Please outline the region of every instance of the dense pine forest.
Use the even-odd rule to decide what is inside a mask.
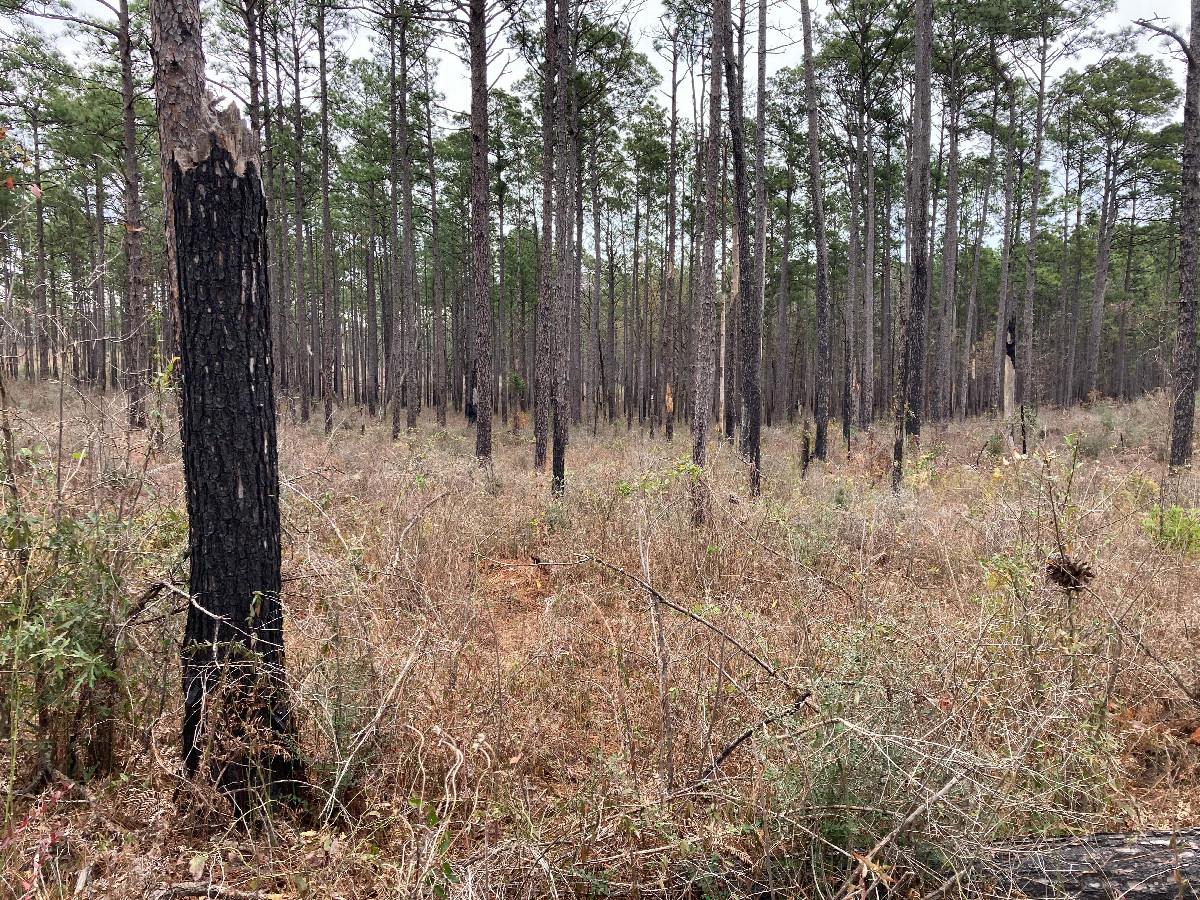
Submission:
[[[697,395],[711,393],[712,419],[728,438],[750,418],[742,384],[755,381],[765,424],[834,419],[845,436],[892,417],[912,286],[913,19],[907,5],[856,1],[835,4],[812,19],[811,98],[793,10],[732,8],[724,74],[713,84],[711,9],[672,4],[638,36],[628,10],[591,3],[487,10],[490,66],[523,73],[487,93],[490,368],[490,406],[502,427],[533,427],[542,456],[561,376],[572,429],[623,422],[666,435],[692,421]],[[1015,318],[1018,403],[1051,408],[1102,397],[1129,400],[1170,382],[1179,277],[1181,91],[1166,48],[1110,25],[1103,2],[1048,3],[985,11],[939,2],[932,22],[929,172],[922,415],[933,422],[999,409],[1005,328]],[[410,427],[421,409],[474,420],[481,389],[471,234],[471,121],[445,107],[438,66],[463,48],[462,11],[421,6],[349,10],[312,4],[281,8],[257,1],[204,8],[210,91],[244,108],[263,150],[276,385],[285,414],[305,422],[329,397],[338,422],[395,408]],[[147,8],[101,8],[30,7],[6,21],[4,248],[5,355],[11,376],[40,381],[63,374],[74,384],[129,394],[133,421],[142,423],[147,386],[177,357],[164,248]],[[720,120],[715,199],[705,194],[712,107]],[[715,279],[713,336],[695,334],[708,276]],[[705,216],[717,221],[713,275],[705,269]],[[808,105],[816,104],[817,159],[810,163]],[[703,343],[713,340],[713,376],[697,368]],[[819,242],[827,257],[826,287],[818,287]],[[825,227],[814,216],[813,183],[819,185]]]
[[[1192,469],[1200,276],[1200,0],[1132,11],[1109,0],[710,0],[628,5],[597,0],[371,0],[0,0],[0,726],[5,810],[0,842],[0,898],[557,897],[1194,897],[1200,878],[1200,483]]]

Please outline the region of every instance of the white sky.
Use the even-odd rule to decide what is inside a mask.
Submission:
[[[786,0],[771,0],[768,15],[768,75],[782,67],[799,65],[801,61],[799,4]],[[1116,8],[1100,22],[1105,31],[1115,31],[1130,26],[1134,19],[1158,16],[1187,36],[1190,12],[1188,0],[1117,0]],[[445,107],[456,112],[467,112],[470,101],[470,80],[468,68],[457,55],[443,51],[438,54],[441,60],[438,87],[445,95]],[[643,0],[633,19],[633,31],[639,48],[656,65],[663,77],[664,99],[669,85],[669,64],[655,53],[648,32],[655,26],[663,12],[661,0]],[[1151,35],[1143,29],[1137,29],[1141,52],[1162,56],[1171,66],[1182,89],[1184,77],[1184,66],[1164,49],[1166,41]],[[521,77],[524,68],[510,55],[493,62],[490,76],[493,82],[506,87]],[[748,52],[756,45],[752,29],[757,20],[756,0],[747,0],[747,33]],[[829,10],[828,0],[814,0],[813,17],[823,17]],[[1064,62],[1062,68],[1083,66],[1094,60],[1096,54]],[[680,98],[680,110],[690,110],[690,98]],[[501,73],[501,67],[507,60],[507,68]]]
[[[800,60],[800,6],[792,0],[769,0],[768,75],[782,67],[799,65]],[[1159,17],[1186,35],[1189,22],[1189,0],[1117,0],[1115,10],[1101,21],[1102,28],[1109,31],[1130,27],[1133,19]],[[445,107],[452,112],[468,112],[470,99],[469,70],[455,48],[447,42],[435,52],[439,59],[438,89],[445,95]],[[638,47],[661,72],[664,104],[667,97],[668,64],[654,51],[650,35],[663,13],[662,0],[629,0],[634,10],[632,32]],[[524,74],[524,67],[516,55],[498,42],[489,75],[493,84],[507,89]],[[1166,40],[1141,29],[1135,29],[1140,49],[1144,52],[1160,56],[1171,66],[1182,89],[1185,69],[1177,54],[1166,51]],[[369,50],[369,35],[365,30],[357,34],[342,36],[349,39],[346,49],[352,56],[365,55]],[[755,45],[756,0],[746,0],[748,53]],[[102,17],[111,15],[95,0],[75,0],[80,9]],[[1097,58],[1094,52],[1059,64],[1058,68],[1081,67]],[[680,112],[692,109],[689,87],[686,81],[681,86]],[[813,16],[822,18],[829,10],[828,0],[814,0]],[[40,22],[41,27],[55,32],[54,23]]]

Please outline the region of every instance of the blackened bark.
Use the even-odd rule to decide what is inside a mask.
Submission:
[[[1081,900],[1105,900],[1114,896],[1132,900],[1195,900],[1200,879],[1200,829],[1185,829],[1177,832],[1118,833],[1025,842],[991,850],[978,868],[1004,885],[1030,898],[1072,897]]]
[[[244,701],[253,699],[263,723],[282,735],[289,731],[288,713],[281,689],[283,662],[278,482],[269,323],[265,201],[256,163],[228,150],[218,132],[213,132],[209,157],[188,170],[174,164],[174,225],[178,253],[183,404],[182,434],[189,528],[191,602],[184,637],[184,763],[189,774],[198,770],[205,731],[231,730],[236,739],[250,726],[233,712]],[[213,779],[226,790],[246,791],[258,777],[273,785],[292,773],[289,759],[269,748],[258,760],[236,757],[233,763],[214,754]],[[222,720],[202,721],[221,680],[235,692]]]

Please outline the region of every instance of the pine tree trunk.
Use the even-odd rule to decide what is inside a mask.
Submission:
[[[434,310],[433,333],[433,378],[434,398],[438,425],[444,427],[446,423],[447,405],[446,362],[446,341],[444,315],[444,278],[442,270],[436,167],[432,134],[432,115],[426,120],[426,140],[429,169],[428,174],[430,190],[431,251],[433,259],[433,304]],[[425,67],[426,90],[432,95],[431,73],[427,61]]]
[[[182,374],[182,439],[189,528],[191,602],[183,642],[183,759],[188,774],[199,771],[202,744],[213,738],[214,753],[205,756],[212,768],[204,774],[246,808],[250,791],[263,784],[274,797],[295,772],[292,757],[280,749],[292,731],[282,684],[281,538],[267,276],[266,207],[255,140],[233,108],[213,120],[205,100],[199,2],[170,3],[154,0],[151,7],[171,289],[179,315]],[[265,745],[245,747],[265,726],[273,736]]]
[[[407,99],[409,92],[408,70],[409,52],[408,48],[409,16],[407,9],[402,15],[400,26],[400,74],[398,116],[398,139],[401,171],[402,233],[401,259],[403,324],[402,335],[402,363],[401,388],[406,409],[406,427],[410,432],[416,428],[421,399],[418,378],[418,363],[417,356],[419,325],[415,264],[415,245],[413,227],[411,160]]]
[[[713,15],[712,53],[710,57],[708,125],[709,131],[704,158],[703,244],[700,272],[700,287],[693,328],[693,362],[692,459],[694,466],[706,467],[708,433],[712,412],[715,372],[716,327],[715,312],[718,277],[716,269],[716,243],[720,214],[718,195],[722,144],[721,93],[721,78],[725,48],[724,30],[728,27],[728,7],[724,0],[714,0]]]
[[[865,220],[865,248],[862,280],[861,351],[861,373],[859,420],[860,428],[867,429],[873,421],[875,412],[875,320],[874,316],[876,252],[876,185],[872,129],[868,103],[864,101],[859,126],[859,144],[865,144],[866,187],[863,213]]]
[[[1005,338],[1009,315],[1009,297],[1010,291],[1014,188],[1014,174],[1016,166],[1017,95],[1015,79],[1008,75],[1006,79],[1009,96],[1009,110],[1005,168],[1004,213],[1002,228],[1000,282],[997,304],[997,315],[994,333],[990,394],[990,406],[993,414],[1001,408],[1003,383],[1003,366],[1005,355]]]
[[[365,256],[366,304],[365,391],[368,414],[373,420],[376,415],[378,396],[378,369],[379,357],[378,314],[375,283],[376,225],[375,186],[372,182],[368,188],[368,232]]]
[[[794,179],[790,170],[787,174],[787,184],[785,196],[785,209],[776,315],[772,398],[769,415],[782,422],[791,411],[788,399],[788,323],[787,316],[789,281],[789,270],[792,229]]]
[[[476,425],[476,457],[480,464],[490,467],[492,459],[492,414],[491,299],[488,140],[486,0],[469,0],[468,38],[471,72],[471,165],[470,224],[472,271],[475,320],[475,382],[478,390],[475,399]]]
[[[329,193],[329,136],[325,0],[318,0],[317,36],[318,40],[321,138],[321,171],[320,180],[322,215],[321,264],[322,294],[321,314],[323,329],[321,345],[321,363],[319,383],[319,394],[324,400],[324,428],[327,435],[331,433],[333,428],[335,381],[335,317],[333,311],[333,293],[332,226]]]
[[[761,387],[760,368],[762,319],[759,296],[754,283],[755,271],[752,260],[749,233],[749,191],[744,129],[742,86],[744,82],[741,58],[733,54],[732,34],[726,33],[725,74],[729,95],[729,123],[733,154],[735,214],[738,244],[737,253],[737,324],[739,376],[737,380],[740,408],[741,435],[739,451],[750,467],[750,492],[755,496],[760,492],[761,464],[760,432],[761,428]]]
[[[1170,449],[1170,464],[1173,469],[1186,465],[1191,459],[1197,372],[1197,282],[1200,266],[1200,134],[1200,59],[1194,55],[1200,52],[1200,0],[1192,0],[1188,66],[1185,96],[1181,199],[1180,203],[1179,284],[1180,289],[1177,328],[1173,360],[1173,401]]]
[[[676,360],[675,331],[680,317],[672,319],[669,313],[670,305],[674,302],[677,286],[676,256],[678,203],[677,192],[678,162],[678,81],[679,35],[677,26],[672,36],[671,103],[669,137],[666,263],[666,282],[663,294],[662,362],[662,390],[663,426],[666,440],[673,441],[674,429],[676,390]]]
[[[1099,370],[1105,299],[1112,241],[1118,202],[1117,168],[1111,146],[1106,148],[1106,159],[1097,251],[1088,339],[1086,396],[1093,399],[1098,397],[1100,389]]]
[[[756,60],[757,64],[757,79],[754,188],[755,208],[753,294],[756,310],[755,315],[759,337],[753,352],[755,363],[754,379],[759,396],[755,413],[754,457],[757,462],[760,454],[758,433],[760,429],[762,412],[763,350],[762,332],[765,323],[766,253],[767,226],[765,173],[766,157],[766,126],[765,115],[767,103],[766,59],[767,55],[767,12],[768,0],[758,0],[758,25]],[[753,477],[756,493],[760,467],[756,461]],[[748,363],[743,358],[743,378],[748,370]]]
[[[549,440],[555,308],[554,301],[554,234],[552,221],[553,207],[555,148],[553,132],[557,39],[555,31],[554,0],[545,0],[545,37],[542,109],[542,195],[541,202],[542,228],[539,276],[539,299],[535,324],[534,375],[534,423],[535,443],[534,466],[537,471],[545,471]]]
[[[41,166],[41,153],[38,123],[35,121],[33,129],[33,171],[34,182],[39,188],[35,201],[36,243],[36,263],[35,308],[36,323],[34,329],[38,358],[36,372],[36,378],[41,381],[49,377],[49,328],[47,298],[47,277],[45,227],[45,212],[42,192],[40,187],[42,175]],[[31,360],[26,366],[32,380],[34,369]]]
[[[987,228],[996,160],[995,147],[996,129],[999,95],[998,90],[994,97],[991,115],[991,125],[989,137],[988,163],[984,183],[982,208],[973,248],[971,279],[968,298],[966,324],[963,341],[962,358],[960,373],[960,388],[956,400],[957,415],[961,419],[966,417],[969,406],[969,387],[973,379],[973,361],[974,345],[978,328],[978,289],[983,239]]]
[[[293,135],[294,139],[293,162],[293,213],[294,219],[297,351],[296,375],[300,392],[301,422],[308,423],[310,416],[310,409],[312,358],[312,346],[308,318],[308,303],[305,279],[305,246],[303,212],[303,180],[302,175],[303,157],[302,153],[304,132],[301,102],[301,58],[300,37],[293,22],[292,40],[293,62]]]
[[[553,400],[552,476],[551,489],[553,494],[561,495],[565,488],[565,460],[569,431],[569,361],[571,294],[571,237],[573,226],[570,190],[569,80],[570,64],[570,0],[557,0],[558,15],[556,33],[558,77],[555,108],[555,210],[554,219],[555,323],[552,360]]]
[[[916,0],[914,28],[915,56],[915,85],[912,118],[913,122],[912,151],[910,155],[910,191],[907,204],[908,218],[911,222],[911,302],[906,324],[897,410],[892,479],[893,489],[898,490],[903,474],[903,456],[906,435],[919,438],[924,397],[925,329],[928,303],[929,269],[929,154],[931,130],[932,0]]]
[[[136,96],[133,76],[129,5],[128,0],[120,0],[118,26],[122,81],[124,190],[125,219],[124,244],[126,271],[126,305],[128,326],[125,336],[127,358],[126,377],[129,405],[129,425],[134,428],[144,428],[146,423],[145,395],[148,376],[146,369],[148,360],[147,325],[145,314],[144,265],[142,255],[143,229],[141,225],[137,152],[136,120],[134,107]]]
[[[827,455],[827,435],[831,373],[829,322],[829,265],[820,158],[818,101],[813,58],[813,45],[809,0],[801,0],[804,49],[804,74],[808,124],[810,185],[814,238],[816,245],[816,345],[814,411],[816,435],[814,453],[818,459],[824,460]]]
[[[1040,53],[1040,70],[1035,118],[1032,172],[1032,180],[1029,202],[1029,217],[1026,256],[1026,274],[1022,326],[1020,366],[1022,370],[1019,382],[1020,404],[1031,405],[1035,398],[1035,381],[1033,363],[1033,339],[1036,280],[1037,237],[1044,127],[1044,109],[1048,44],[1047,39],[1043,36]]]
[[[953,373],[957,278],[959,223],[958,201],[959,189],[959,110],[956,97],[950,117],[949,151],[941,281],[939,296],[938,330],[934,371],[934,396],[931,407],[935,420],[943,420],[952,413],[953,395]],[[956,69],[952,67],[950,80],[954,80]]]

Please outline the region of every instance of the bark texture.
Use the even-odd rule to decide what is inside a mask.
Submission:
[[[1197,373],[1197,281],[1200,268],[1200,142],[1200,47],[1200,0],[1192,0],[1191,21],[1185,101],[1184,145],[1182,167],[1182,191],[1180,213],[1179,287],[1180,291],[1173,377],[1174,387],[1170,457],[1171,467],[1181,467],[1191,459]]]

